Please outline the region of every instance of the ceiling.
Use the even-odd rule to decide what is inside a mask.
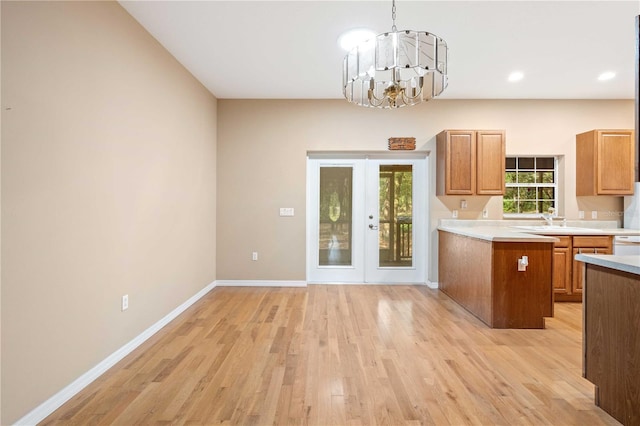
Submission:
[[[445,39],[449,48],[449,86],[440,97],[448,99],[633,99],[635,83],[635,18],[640,12],[640,1],[422,1],[396,0],[398,29],[428,31]],[[380,33],[391,30],[391,1],[151,1],[120,1],[121,5],[206,87],[219,99],[342,99],[342,61],[345,54],[337,44],[338,37],[349,29],[365,27]],[[524,77],[520,82],[508,82],[507,77],[513,71],[523,71]],[[598,76],[605,71],[615,71],[616,78],[598,82]]]

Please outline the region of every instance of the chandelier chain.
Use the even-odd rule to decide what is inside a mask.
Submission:
[[[396,21],[396,9],[395,0],[392,0],[392,30],[393,32],[397,32]]]

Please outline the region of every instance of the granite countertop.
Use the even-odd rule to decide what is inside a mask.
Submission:
[[[577,254],[575,257],[576,260],[586,263],[604,267],[633,274],[640,275],[640,256],[634,255],[606,255],[584,254]]]

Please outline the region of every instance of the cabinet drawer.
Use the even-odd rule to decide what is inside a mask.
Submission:
[[[612,236],[573,236],[573,248],[590,247],[597,247],[608,248],[612,246]]]
[[[571,245],[571,236],[559,236],[553,235],[554,237],[558,239],[558,241],[554,243],[554,247],[560,247],[564,248],[572,246]]]

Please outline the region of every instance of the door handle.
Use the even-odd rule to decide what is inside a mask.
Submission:
[[[378,228],[378,226],[371,224],[369,224],[369,229],[373,230],[377,230]]]

